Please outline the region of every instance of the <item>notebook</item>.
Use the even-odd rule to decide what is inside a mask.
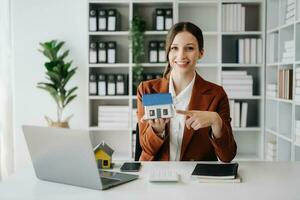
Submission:
[[[205,179],[235,179],[237,176],[238,167],[238,163],[198,163],[192,173],[192,176]]]

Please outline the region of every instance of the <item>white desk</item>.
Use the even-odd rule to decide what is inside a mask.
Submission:
[[[69,200],[73,199],[88,200],[99,200],[103,199],[108,200],[118,199],[122,200],[127,199],[143,199],[155,200],[162,199],[166,200],[197,199],[204,199],[208,200],[219,199],[266,200],[283,199],[289,200],[300,199],[300,162],[240,162],[239,169],[239,173],[242,178],[242,183],[200,183],[190,176],[196,162],[144,162],[139,173],[140,177],[139,179],[104,191],[100,191],[88,189],[38,180],[35,176],[32,167],[19,172],[0,183],[0,200],[15,200],[19,199],[26,200],[32,199],[41,200],[48,200],[60,199]],[[176,183],[151,183],[147,181],[147,176],[149,169],[154,167],[166,167],[176,169],[180,175],[180,182]],[[115,166],[119,168],[120,164]]]

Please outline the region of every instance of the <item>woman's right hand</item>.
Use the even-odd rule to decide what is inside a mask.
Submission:
[[[170,120],[169,119],[159,118],[158,119],[154,119],[148,120],[141,119],[142,122],[148,122],[151,126],[156,134],[160,134],[164,132],[166,125]]]

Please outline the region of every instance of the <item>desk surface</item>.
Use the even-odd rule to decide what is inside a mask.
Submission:
[[[68,200],[75,199],[95,200],[104,199],[108,200],[117,199],[152,199],[162,199],[167,200],[180,199],[239,199],[248,200],[286,199],[291,200],[296,199],[300,199],[300,162],[239,162],[239,173],[242,178],[242,183],[200,183],[190,176],[197,162],[143,162],[141,170],[138,174],[141,175],[139,179],[104,191],[100,191],[61,184],[43,181],[36,178],[32,168],[22,170],[0,183],[0,200],[35,199],[41,199],[45,200],[60,199]],[[176,183],[152,183],[148,182],[147,177],[150,169],[156,167],[160,167],[176,169],[180,176],[180,182]],[[119,171],[120,164],[115,164],[116,171]]]

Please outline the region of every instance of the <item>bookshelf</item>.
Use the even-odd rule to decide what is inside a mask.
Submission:
[[[300,160],[300,145],[296,142],[297,134],[296,127],[297,123],[300,119],[300,106],[298,102],[298,98],[297,84],[300,68],[299,62],[300,56],[300,29],[299,25],[300,13],[300,0],[267,0],[267,20],[266,24],[267,29],[266,33],[267,47],[270,50],[266,52],[266,95],[265,118],[266,123],[265,128],[265,151],[264,155],[267,160]]]
[[[144,46],[146,54],[142,64],[145,74],[162,74],[166,63],[149,63],[148,46],[149,42],[153,40],[164,41],[167,34],[166,30],[157,31],[153,29],[153,13],[157,8],[168,9],[172,9],[173,13],[172,19],[174,23],[181,21],[190,21],[200,27],[203,30],[205,55],[199,62],[197,66],[197,71],[207,80],[222,85],[222,71],[244,71],[251,79],[253,83],[251,95],[243,96],[228,97],[241,105],[244,101],[248,106],[248,112],[246,112],[246,126],[242,127],[238,126],[232,128],[238,147],[237,160],[258,160],[263,159],[264,129],[264,103],[265,63],[264,56],[265,49],[264,45],[265,37],[265,1],[261,0],[241,0],[237,1],[221,0],[213,0],[209,1],[201,0],[149,0],[145,1],[139,0],[122,1],[116,0],[104,1],[106,0],[88,0],[87,19],[91,9],[117,9],[120,14],[120,29],[114,32],[100,31],[87,31],[88,39],[87,46],[90,42],[109,41],[117,41],[117,56],[116,63],[88,64],[89,74],[92,72],[104,74],[127,74],[128,78],[128,95],[116,96],[92,96],[88,94],[89,123],[92,139],[95,144],[103,139],[115,149],[114,159],[133,159],[134,143],[134,132],[136,123],[135,114],[137,103],[136,96],[132,90],[132,73],[134,65],[132,58],[132,53],[129,35],[130,22],[135,14],[141,17],[146,21],[145,42]],[[120,128],[114,127],[105,129],[98,126],[98,107],[107,105],[126,106],[130,107],[128,112],[129,123],[127,128]],[[261,39],[260,53],[258,53],[261,58],[260,62],[247,63],[238,61],[238,49],[237,44],[240,39]],[[235,13],[234,15],[226,16],[228,26],[232,26],[234,29],[225,30],[223,18],[225,17],[225,4],[229,9],[228,13]],[[241,12],[241,7],[244,7],[244,25],[241,21],[235,21],[234,25],[228,23],[233,18],[240,18]],[[250,50],[248,46],[247,52],[250,56]]]

